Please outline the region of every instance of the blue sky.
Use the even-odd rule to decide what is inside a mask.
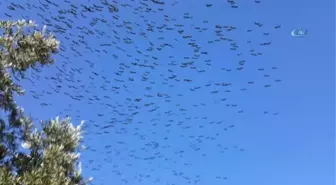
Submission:
[[[334,69],[335,55],[335,21],[334,2],[330,0],[319,3],[315,1],[261,1],[260,5],[251,1],[236,1],[239,8],[233,10],[226,1],[214,1],[200,2],[185,0],[172,7],[172,0],[163,5],[146,2],[152,10],[162,7],[165,11],[145,14],[144,19],[154,21],[156,26],[167,25],[176,30],[170,31],[148,33],[146,38],[139,35],[148,28],[140,15],[134,15],[131,8],[119,6],[129,2],[133,7],[141,6],[140,0],[133,2],[120,1],[118,5],[120,12],[112,14],[107,11],[85,14],[88,18],[73,18],[72,29],[67,29],[65,33],[54,33],[66,50],[55,56],[55,65],[45,68],[39,73],[30,71],[26,74],[35,79],[33,84],[28,81],[21,81],[27,92],[25,96],[17,98],[18,103],[37,119],[47,119],[57,116],[70,115],[76,125],[82,120],[87,120],[84,144],[90,148],[82,154],[85,177],[94,176],[93,184],[174,184],[179,185],[188,184],[215,185],[220,184],[241,185],[245,184],[274,185],[318,185],[335,184],[335,127],[334,122],[335,84]],[[51,5],[44,12],[37,8],[12,11],[7,10],[9,2],[23,3],[19,1],[7,1],[0,4],[1,11],[12,15],[13,20],[25,17],[35,20],[40,25],[46,24],[46,20],[58,15],[57,11],[70,6],[63,2],[57,2],[58,8]],[[76,27],[83,26],[105,32],[105,36],[90,35],[84,39],[92,49],[106,49],[106,53],[86,50],[83,45],[75,47],[83,56],[78,56],[70,49],[71,41],[65,38],[76,39],[80,32]],[[194,54],[187,41],[178,34],[174,24],[184,24],[185,35],[191,35],[202,52],[209,52],[193,60],[195,69],[179,67],[181,63],[191,60]],[[233,52],[228,41],[216,42],[215,25],[232,25],[238,29],[228,32],[223,29],[223,37],[232,39],[239,47]],[[303,38],[291,37],[290,32],[297,28],[306,28],[309,34]],[[169,43],[174,47],[146,52],[150,41],[156,48],[165,43]],[[116,27],[123,21],[132,22],[134,35],[127,33],[126,27]],[[120,38],[131,38],[134,44],[127,44],[116,41],[113,30],[117,31]],[[88,25],[94,17],[104,18],[110,27],[100,21],[93,28]],[[136,62],[156,65],[154,69],[131,65]],[[100,1],[74,1],[73,4],[100,4]],[[243,71],[235,70],[242,59],[246,61]],[[263,54],[256,56],[249,55],[251,48]],[[69,94],[82,96],[80,101],[70,99]],[[216,86],[215,83],[232,83],[231,87]],[[183,19],[184,12],[191,14],[192,19]],[[116,76],[120,66],[124,68],[122,75]],[[208,28],[202,32],[195,31],[195,27]],[[273,42],[268,46],[260,46],[260,42]],[[62,86],[58,93],[53,91],[58,84]],[[57,85],[51,77],[62,79]],[[263,23],[262,27],[255,26],[254,21]],[[67,71],[62,74],[58,72],[57,67]],[[168,79],[174,74],[179,81]],[[141,81],[143,75],[147,75],[148,81]],[[113,20],[112,15],[119,15],[119,20]],[[164,15],[168,15],[170,21],[164,21]],[[71,71],[79,67],[82,73]],[[136,105],[138,114],[132,117]],[[65,78],[72,78],[74,82],[69,83]],[[37,1],[24,1],[35,5]],[[113,44],[104,48],[100,44]],[[140,103],[133,100],[142,97]],[[221,68],[232,69],[229,73]],[[126,81],[118,82],[113,79],[121,79]],[[97,78],[92,72],[100,73]],[[212,3],[212,8],[204,5]],[[143,95],[153,95],[152,99]],[[111,109],[107,104],[117,107]],[[146,107],[147,102],[154,104]],[[188,78],[193,82],[184,82]],[[272,85],[268,89],[263,85]],[[49,106],[40,106],[46,102]],[[109,124],[114,125],[103,130]],[[281,24],[279,29],[273,28]],[[200,89],[192,91],[196,86]],[[37,95],[39,100],[32,98]],[[65,59],[60,54],[70,58]],[[115,85],[121,89],[115,90]],[[7,20],[5,15],[0,17]],[[116,48],[123,48],[125,52]]]

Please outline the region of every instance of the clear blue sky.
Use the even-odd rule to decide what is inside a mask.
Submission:
[[[52,117],[70,115],[76,125],[81,120],[88,120],[84,142],[90,148],[82,154],[85,177],[94,176],[94,184],[175,185],[193,184],[208,185],[226,184],[233,185],[330,185],[335,184],[335,64],[335,5],[333,0],[319,1],[288,0],[268,1],[261,0],[259,5],[252,0],[235,2],[240,7],[234,10],[225,0],[200,2],[188,0],[181,1],[172,7],[173,1],[161,6],[148,1],[148,8],[155,10],[162,7],[163,11],[145,13],[145,8],[134,10],[137,6],[144,7],[138,0],[128,1],[120,0],[118,4],[119,12],[110,14],[105,8],[102,12],[85,13],[86,19],[79,15],[77,19],[68,14],[64,16],[73,21],[72,28],[56,35],[66,49],[56,56],[56,64],[39,72],[27,72],[34,82],[23,81],[22,85],[27,89],[26,95],[17,99],[27,112],[38,119],[48,119]],[[71,7],[64,2],[54,1],[60,7],[50,6],[39,9],[38,0],[23,1],[15,1],[27,9],[8,10],[9,0],[0,4],[1,11],[11,15],[13,20],[25,17],[35,20],[40,25],[47,23],[48,19],[53,23],[50,29],[54,30],[55,22],[51,16],[58,16],[58,10]],[[84,40],[93,50],[86,49],[83,45],[75,47],[82,56],[78,56],[70,48],[72,39],[78,42],[80,31],[77,27],[85,26],[95,33],[90,36],[86,35]],[[228,31],[222,28],[223,37],[233,40],[217,42],[216,25],[234,25],[236,30]],[[296,28],[308,29],[308,35],[303,38],[294,38],[289,33]],[[80,2],[88,6],[95,4],[102,6],[98,0],[84,1],[70,0],[81,9]],[[144,20],[154,21],[154,32],[147,33],[147,38],[140,35],[148,29]],[[195,42],[200,48],[199,57],[193,58],[193,48],[187,42]],[[89,23],[95,18],[106,19],[106,24],[100,21],[92,28]],[[131,65],[133,61],[142,64],[155,65],[154,69]],[[132,30],[119,26],[123,21],[132,23]],[[193,60],[193,65],[184,68],[180,67],[181,63]],[[245,60],[244,70],[236,70],[241,60]],[[154,45],[153,52],[146,51],[150,41]],[[122,41],[127,37],[133,40],[133,44],[126,44]],[[156,29],[164,24],[175,30]],[[72,100],[69,95],[80,96],[81,101]],[[171,44],[160,51],[156,49],[165,43]],[[234,41],[238,47],[236,51],[229,49]],[[251,48],[262,55],[254,56],[250,54]],[[231,86],[217,86],[216,83],[231,83]],[[182,18],[187,11],[193,19]],[[187,35],[192,36],[193,41],[181,38]],[[264,46],[259,45],[270,40],[272,45]],[[57,94],[54,90],[58,85],[62,86]],[[51,77],[62,79],[57,84]],[[264,25],[260,28],[253,22],[259,22]],[[26,3],[37,6],[28,9]],[[173,24],[182,24],[184,28],[178,28]],[[120,5],[130,3],[134,8]],[[119,42],[113,30],[118,31]],[[102,36],[97,36],[99,31],[106,33]],[[57,68],[67,71],[60,74]],[[114,127],[102,128],[112,123]],[[182,36],[177,29],[184,29]],[[111,47],[99,45],[111,43]],[[121,75],[115,75],[123,67]],[[117,14],[120,20],[112,19]],[[77,72],[75,68],[80,68],[81,73]],[[100,73],[97,77],[91,72]],[[197,27],[204,31],[198,33]],[[120,83],[114,79],[125,80]],[[2,13],[0,18],[7,19]],[[69,83],[65,78],[74,80]],[[49,106],[40,106],[45,102]],[[133,14],[142,10],[144,13]],[[143,98],[137,103],[136,98]],[[64,23],[56,23],[63,27]],[[148,80],[142,81],[145,76]],[[183,79],[193,80],[188,82]]]

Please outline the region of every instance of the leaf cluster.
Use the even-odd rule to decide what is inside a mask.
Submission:
[[[24,72],[31,68],[33,69],[53,63],[52,54],[58,53],[59,42],[51,33],[47,34],[46,26],[40,31],[36,30],[37,25],[32,21],[19,20],[21,21],[0,21],[0,109],[8,115],[7,119],[0,116],[0,185],[83,185],[88,183],[88,181],[84,181],[81,175],[81,166],[79,162],[79,145],[82,139],[81,127],[83,122],[75,128],[68,117],[62,120],[57,117],[46,121],[41,121],[41,128],[39,131],[30,117],[25,115],[23,108],[18,107],[13,97],[15,95],[23,95],[24,91],[21,86],[13,81],[13,78],[24,79]]]

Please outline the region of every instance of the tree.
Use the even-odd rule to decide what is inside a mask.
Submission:
[[[22,21],[0,21],[0,54],[0,109],[8,114],[8,119],[0,118],[0,185],[76,185],[86,184],[90,181],[84,181],[81,175],[81,168],[79,160],[79,145],[82,138],[81,127],[83,123],[76,127],[73,126],[69,117],[61,120],[57,117],[47,121],[41,121],[41,129],[39,131],[29,116],[25,116],[23,108],[18,107],[13,97],[14,94],[23,95],[24,91],[18,84],[14,83],[13,78],[20,79],[24,78],[25,71],[53,63],[52,55],[58,52],[59,43],[52,34],[48,33],[44,25],[42,32],[37,30],[37,25],[32,21],[20,20]]]

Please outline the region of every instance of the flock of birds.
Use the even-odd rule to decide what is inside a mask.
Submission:
[[[224,170],[207,173],[201,173],[207,167],[202,162],[212,159],[222,159],[225,163],[225,155],[242,155],[245,151],[244,147],[233,144],[227,136],[237,127],[237,119],[252,111],[261,116],[276,116],[280,113],[273,107],[256,107],[255,110],[247,109],[246,99],[257,99],[262,102],[265,95],[258,96],[259,91],[265,94],[282,83],[275,60],[266,62],[262,59],[273,44],[272,39],[282,29],[280,24],[268,25],[258,21],[251,21],[249,25],[224,24],[228,19],[221,21],[212,16],[206,19],[206,14],[216,7],[218,3],[205,3],[197,9],[201,13],[193,13],[182,7],[198,6],[181,1],[137,0],[118,1],[114,0],[77,1],[65,0],[61,1],[43,0],[7,1],[0,2],[0,6],[5,17],[14,20],[20,19],[35,20],[40,25],[45,25],[61,42],[60,53],[55,56],[56,60],[55,64],[49,67],[27,72],[27,78],[21,82],[26,89],[24,104],[37,107],[32,113],[40,119],[47,119],[56,115],[70,115],[74,123],[86,119],[85,136],[85,144],[89,148],[83,154],[83,160],[86,168],[85,173],[94,176],[93,184],[220,184],[231,179]],[[234,0],[222,1],[223,12],[232,12],[249,3],[257,8],[262,1],[246,1],[239,3]],[[255,96],[249,96],[250,92],[254,92]],[[222,161],[216,161],[219,166]]]

